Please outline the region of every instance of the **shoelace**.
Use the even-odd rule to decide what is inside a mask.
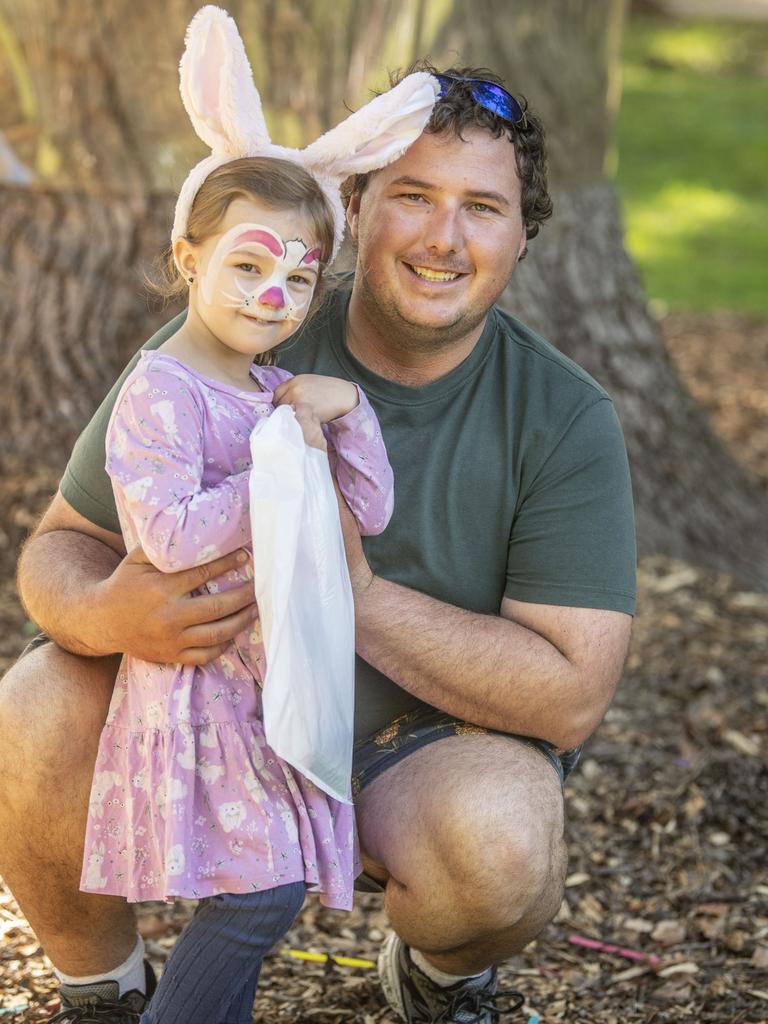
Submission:
[[[515,990],[509,990],[504,993],[498,992],[491,996],[481,992],[459,992],[456,997],[435,1022],[435,1024],[448,1024],[455,1019],[455,1015],[460,1011],[468,1011],[478,1015],[485,1010],[490,1013],[492,1024],[499,1024],[502,1015],[495,1001],[501,995],[508,996],[515,1001],[504,1012],[514,1012],[523,1006],[525,999],[521,993]]]
[[[137,1024],[141,1014],[132,1010],[123,1003],[102,1001],[97,1004],[92,1004],[64,1009],[49,1019],[48,1024],[89,1024]],[[119,1016],[114,1016],[110,1022],[105,1013],[119,1014]]]

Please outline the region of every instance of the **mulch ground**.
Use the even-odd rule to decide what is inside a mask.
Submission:
[[[640,567],[640,604],[628,666],[618,696],[567,789],[571,863],[565,898],[557,918],[525,953],[500,971],[502,986],[525,992],[527,1017],[548,1024],[559,1021],[616,1024],[683,1022],[736,1024],[768,1021],[768,595],[743,592],[730,578],[667,559],[649,558]],[[725,315],[710,317],[674,315],[663,323],[669,347],[697,398],[709,408],[716,426],[764,486],[768,487],[768,324]],[[370,968],[317,964],[275,951],[265,965],[254,1018],[264,1024],[287,1022],[394,1024]],[[47,961],[9,892],[0,886],[0,1022],[41,1021],[55,1008],[55,984]],[[379,897],[365,896],[350,915],[327,911],[311,899],[285,942],[292,949],[373,960],[388,924]],[[43,473],[23,486],[5,480],[0,556],[6,582],[0,585],[0,668],[8,667],[23,643],[26,625],[7,578],[15,545],[56,481]],[[159,969],[192,907],[188,904],[142,906],[140,923],[153,964]]]

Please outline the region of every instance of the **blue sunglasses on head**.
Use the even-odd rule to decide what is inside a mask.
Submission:
[[[470,78],[457,75],[436,73],[434,75],[440,85],[439,99],[445,97],[456,83],[464,83],[468,85],[471,96],[480,106],[512,124],[527,127],[526,115],[519,102],[505,89],[499,85],[479,78]]]

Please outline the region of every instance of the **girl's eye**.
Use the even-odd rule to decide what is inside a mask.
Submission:
[[[258,268],[254,264],[250,263],[237,263],[237,269],[249,274],[254,272],[258,272]]]
[[[291,275],[288,279],[291,283],[303,285],[312,285],[313,281],[308,278],[301,275]]]

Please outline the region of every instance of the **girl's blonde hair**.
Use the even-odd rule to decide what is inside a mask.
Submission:
[[[318,308],[321,300],[323,271],[333,251],[334,237],[334,219],[330,206],[316,180],[299,165],[290,161],[268,157],[248,157],[229,162],[211,172],[197,192],[189,217],[185,237],[191,245],[200,245],[216,233],[231,203],[238,198],[252,199],[276,210],[293,210],[310,220],[314,233],[313,241],[319,245],[321,253],[317,283],[305,322]],[[147,279],[151,290],[168,301],[183,296],[187,290],[187,283],[176,267],[171,247],[160,257],[159,280]],[[258,354],[254,360],[262,365],[274,363],[272,351]]]

